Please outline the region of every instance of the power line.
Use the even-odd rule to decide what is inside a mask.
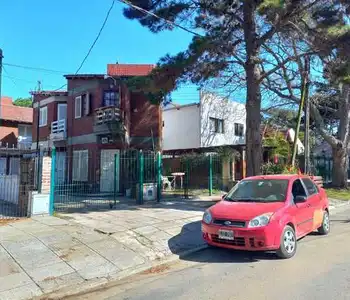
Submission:
[[[10,78],[14,85],[18,88],[17,84],[14,79],[10,76],[6,69],[4,65],[4,64],[3,62],[2,67],[3,71],[8,75],[6,77]]]
[[[173,26],[177,27],[187,32],[200,37],[204,37],[198,33],[191,30],[185,27],[174,22],[157,15],[151,12],[150,11],[133,4],[130,2],[126,0],[116,0],[131,7],[145,14],[151,15],[152,16],[156,18],[164,21],[170,25]]]
[[[22,65],[7,63],[3,63],[3,65],[25,69],[36,71],[47,72],[51,73],[66,74],[70,72],[65,72],[56,70],[43,68],[37,67],[26,66]]]
[[[113,1],[108,11],[100,29],[94,41],[90,47],[86,55],[75,73],[76,74],[78,73],[83,66],[85,62],[89,56],[96,43],[100,36],[108,20],[110,14],[114,6],[115,2],[115,0],[113,0]],[[63,85],[53,91],[57,91],[62,89],[66,87],[67,85],[68,84],[63,84]]]
[[[115,5],[115,0],[113,0],[113,1],[109,9],[102,25],[93,43],[89,49],[85,57],[77,70],[75,74],[77,74],[80,70],[84,64],[91,52],[100,36],[107,22],[112,9],[113,9],[114,3]]]

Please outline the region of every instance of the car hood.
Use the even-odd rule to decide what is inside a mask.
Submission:
[[[284,206],[284,202],[261,203],[253,202],[232,202],[223,200],[213,206],[209,209],[214,219],[218,219],[223,218],[221,219],[242,220],[249,221],[255,217],[265,213],[275,212]]]

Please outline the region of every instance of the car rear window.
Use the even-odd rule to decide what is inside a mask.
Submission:
[[[280,179],[255,179],[251,180],[243,180],[232,189],[227,195],[225,199],[228,201],[267,202],[280,202],[285,201],[286,197],[287,190],[288,184],[288,180]]]

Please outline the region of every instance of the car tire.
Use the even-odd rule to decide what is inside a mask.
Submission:
[[[281,236],[280,243],[280,247],[276,253],[278,257],[284,259],[288,259],[294,256],[296,252],[297,248],[297,240],[296,236],[295,231],[291,226],[287,225],[284,229]]]
[[[325,210],[323,215],[323,219],[322,224],[318,229],[319,234],[324,235],[328,235],[330,231],[330,224],[329,213]]]

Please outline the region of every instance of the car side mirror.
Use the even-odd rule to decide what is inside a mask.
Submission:
[[[305,196],[296,196],[295,201],[295,203],[302,203],[307,201],[307,197]]]

